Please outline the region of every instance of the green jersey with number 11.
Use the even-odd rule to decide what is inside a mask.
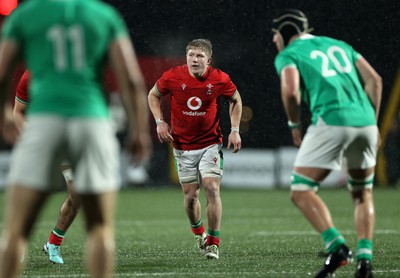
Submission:
[[[300,86],[302,101],[307,104],[312,114],[312,123],[313,125],[322,120],[326,125],[345,126],[367,126],[376,124],[375,112],[365,92],[356,68],[355,63],[362,56],[345,42],[326,37],[322,37],[306,34],[295,40],[277,55],[275,62],[275,66],[279,76],[285,67],[296,67],[300,75]]]
[[[3,26],[2,35],[3,39],[12,40],[19,44],[23,55],[31,74],[31,83],[29,88],[30,102],[27,114],[53,114],[68,117],[80,117],[103,118],[108,117],[108,110],[102,87],[103,65],[107,58],[108,50],[113,40],[123,36],[128,36],[127,28],[121,17],[114,8],[109,5],[96,0],[31,0],[23,3],[8,17]]]

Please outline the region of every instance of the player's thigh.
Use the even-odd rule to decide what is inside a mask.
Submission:
[[[218,182],[222,178],[223,172],[223,157],[222,146],[219,144],[215,144],[206,148],[205,148],[199,164],[199,170],[203,181],[205,178],[218,179]]]
[[[313,168],[320,168],[334,170],[340,170],[342,166],[343,154],[344,149],[343,147],[346,143],[347,137],[343,127],[335,127],[323,125],[324,126],[311,126],[308,128],[297,155],[294,164],[295,167]]]
[[[378,130],[377,126],[365,126],[367,127],[353,128],[351,130],[352,141],[346,149],[344,153],[347,161],[347,165],[349,169],[366,169],[374,167],[376,164],[376,159],[378,147]]]
[[[60,185],[60,175],[59,168],[60,162],[65,154],[65,121],[61,118],[49,116],[35,116],[28,119],[19,139],[13,150],[8,183],[24,186],[43,191],[50,190],[54,187]]]
[[[74,188],[77,193],[100,193],[118,190],[119,184],[119,146],[109,119],[77,119],[70,121],[68,128],[69,159],[74,169]]]
[[[202,150],[194,150],[188,151],[173,149],[174,156],[175,162],[175,166],[181,185],[188,184],[199,184],[199,163],[202,154]]]
[[[95,194],[79,194],[82,201],[82,208],[86,224],[87,230],[90,231],[95,227],[106,227],[112,231],[113,229],[112,225],[115,211],[116,197],[117,195],[115,191],[103,193]]]
[[[17,185],[13,185],[8,188],[7,195],[7,201],[6,212],[4,222],[5,229],[4,232],[6,234],[10,233],[9,236],[21,236],[25,238],[28,238],[34,224],[43,205],[47,198],[48,194],[34,189],[22,187]]]

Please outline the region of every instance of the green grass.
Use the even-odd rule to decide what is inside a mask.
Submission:
[[[288,190],[263,191],[259,190],[222,190],[223,206],[223,217],[221,233],[221,255],[218,261],[207,260],[198,253],[183,209],[182,194],[178,188],[173,189],[125,190],[119,195],[118,212],[116,218],[116,228],[117,258],[116,277],[303,277],[312,277],[322,265],[325,260],[317,255],[323,248],[321,239],[290,201]],[[51,198],[44,210],[31,238],[26,267],[22,277],[82,277],[86,275],[83,250],[85,237],[81,218],[77,219],[66,235],[62,249],[65,265],[56,265],[50,264],[41,249],[55,223],[60,205],[65,197],[65,193],[58,193]],[[375,229],[374,252],[374,263],[375,277],[400,277],[400,223],[399,212],[400,192],[392,189],[375,189],[375,198],[377,217]],[[337,228],[344,234],[353,251],[356,243],[353,220],[353,209],[350,197],[345,189],[335,190],[323,189],[319,192],[330,208]],[[336,277],[354,277],[355,262],[338,270]],[[4,194],[0,192],[0,200],[4,200]],[[3,206],[0,207],[0,213],[3,214]],[[204,205],[204,193],[201,201]]]

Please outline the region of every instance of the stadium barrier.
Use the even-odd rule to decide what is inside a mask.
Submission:
[[[222,187],[231,188],[258,188],[263,189],[286,188],[290,187],[290,177],[294,160],[297,152],[297,148],[291,147],[282,147],[275,149],[242,149],[239,153],[235,154],[228,150],[224,150],[224,173],[222,183]],[[133,167],[129,165],[129,158],[123,154],[121,156],[121,184],[123,185],[135,183],[144,184],[151,178],[143,167]],[[0,152],[0,189],[4,189],[6,183],[6,179],[9,171],[10,155],[10,151]],[[339,171],[333,171],[324,182],[321,186],[332,187],[343,186],[346,182],[346,172],[343,170]],[[165,184],[174,182],[168,181],[169,177],[165,177]],[[163,164],[156,161],[152,163]]]
[[[256,149],[252,150],[246,149],[242,149],[239,153],[235,154],[228,151],[224,151],[224,174],[222,183],[222,187],[253,188],[273,189],[276,188],[288,188],[290,185],[290,178],[295,157],[297,153],[297,148],[293,147],[282,147],[275,149]],[[322,184],[322,186],[331,187],[336,187],[346,185],[346,170],[340,171],[333,171]]]

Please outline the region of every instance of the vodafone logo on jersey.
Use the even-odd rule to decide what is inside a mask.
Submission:
[[[197,97],[193,97],[189,98],[187,102],[187,106],[192,110],[197,110],[201,107],[202,103],[201,99]]]
[[[192,97],[188,99],[187,104],[188,108],[192,111],[183,111],[183,114],[189,116],[203,116],[207,113],[205,112],[198,112],[197,110],[202,106],[202,102],[200,98],[196,97]]]

